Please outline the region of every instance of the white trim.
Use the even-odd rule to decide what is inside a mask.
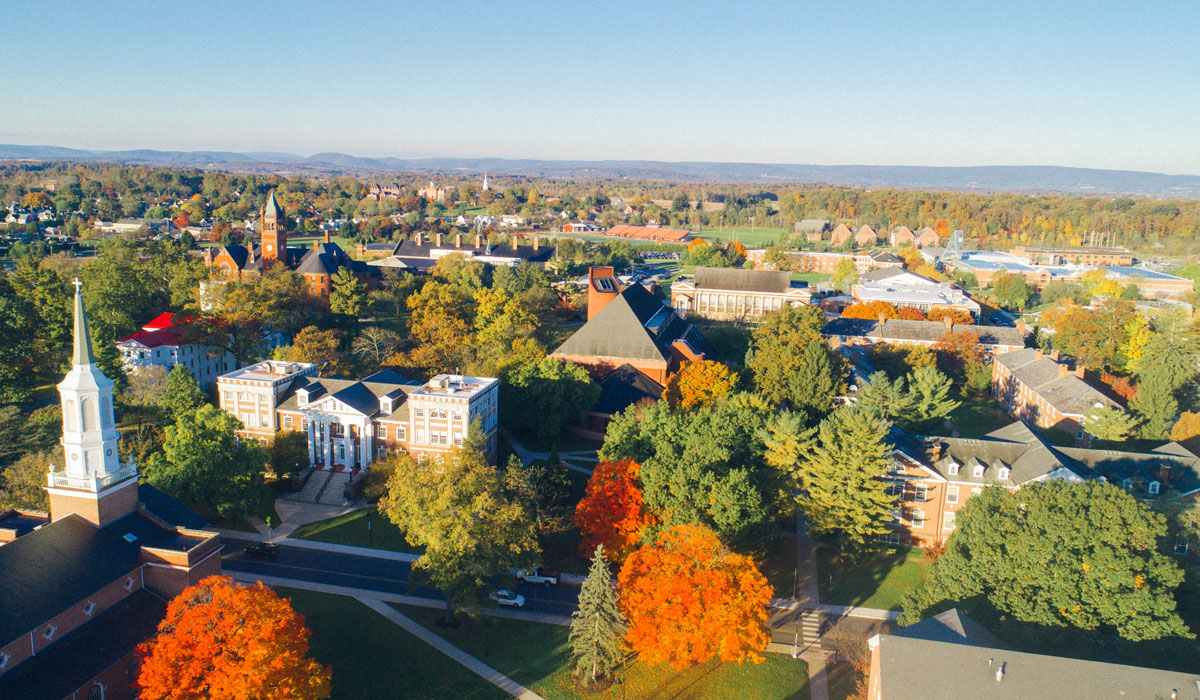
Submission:
[[[100,491],[91,491],[80,489],[71,489],[48,486],[44,487],[49,494],[56,495],[78,497],[82,494],[86,494],[98,498],[109,494],[117,490],[132,485],[136,486],[140,481],[136,478],[128,478],[120,482]]]
[[[190,566],[186,566],[167,564],[156,562],[145,562],[145,566],[150,566],[180,570],[189,571],[216,555],[219,555],[224,548],[224,544],[216,549],[216,550]]]

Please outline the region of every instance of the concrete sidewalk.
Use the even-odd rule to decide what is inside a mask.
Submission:
[[[427,629],[380,600],[368,597],[358,597],[360,602],[404,629],[418,638],[512,696],[521,700],[544,700],[541,696],[533,692]]]
[[[844,616],[889,621],[897,621],[901,615],[899,611],[850,606],[842,606],[826,604],[811,605],[806,602],[791,599],[775,598],[768,603],[772,608],[792,610],[806,610],[840,617]]]

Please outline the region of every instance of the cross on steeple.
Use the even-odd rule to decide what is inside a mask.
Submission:
[[[74,280],[74,284],[78,293],[82,292],[81,291],[82,283],[81,281],[77,276]]]

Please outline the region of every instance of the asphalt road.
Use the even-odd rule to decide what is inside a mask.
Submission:
[[[248,558],[242,552],[251,541],[223,535],[222,539],[226,548],[221,560],[225,570],[295,579],[318,583],[427,598],[433,600],[445,600],[439,591],[419,584],[410,588],[409,580],[412,574],[411,563],[371,557],[345,554],[282,545],[278,558],[273,561]],[[526,604],[522,610],[557,615],[569,615],[576,608],[579,586],[562,583],[554,586],[519,584],[514,589],[526,598]]]

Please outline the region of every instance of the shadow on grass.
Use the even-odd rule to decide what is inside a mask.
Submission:
[[[927,562],[918,550],[903,549],[885,550],[862,556],[855,562],[834,566],[833,561],[837,551],[829,547],[823,546],[817,548],[818,584],[822,602],[835,605],[854,606],[882,609],[899,610],[905,593],[919,585],[924,579]]]
[[[424,548],[408,544],[403,532],[375,508],[368,508],[303,525],[297,528],[290,537],[336,544],[363,547],[415,554],[423,554]]]

